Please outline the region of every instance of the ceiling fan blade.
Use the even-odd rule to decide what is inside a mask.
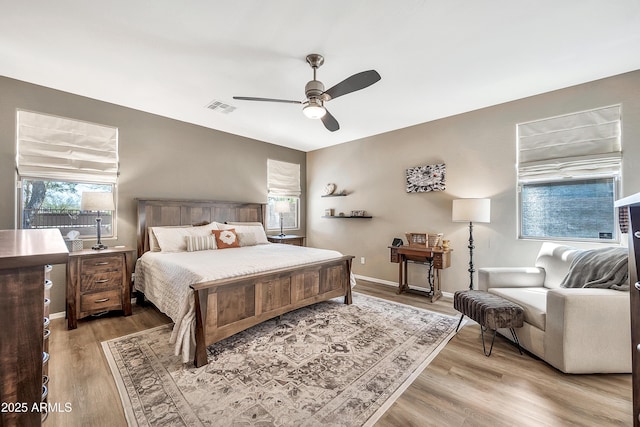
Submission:
[[[289,100],[280,99],[266,98],[250,97],[234,96],[233,99],[240,100],[255,101],[276,102],[285,103],[302,104],[302,102],[301,101]]]
[[[381,79],[381,77],[377,71],[373,70],[368,70],[353,75],[325,91],[324,94],[328,95],[330,100],[352,92],[363,89],[375,83]]]
[[[332,116],[325,106],[326,113],[321,119],[324,125],[329,131],[334,132],[340,129],[339,123],[337,121],[333,115]]]

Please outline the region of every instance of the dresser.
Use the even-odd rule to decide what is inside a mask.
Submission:
[[[0,402],[2,406],[0,414],[0,426],[39,426],[47,413],[41,410],[41,402],[46,403],[48,396],[48,363],[49,359],[48,346],[49,335],[48,302],[44,298],[53,284],[50,279],[49,273],[53,264],[66,264],[68,259],[68,250],[58,229],[52,230],[0,230]]]
[[[633,427],[640,427],[640,284],[639,280],[640,262],[640,192],[615,202],[615,207],[623,209],[628,209],[629,225],[629,272],[630,292],[631,342],[630,349],[632,356],[632,389],[633,423]]]
[[[77,320],[99,313],[115,310],[122,310],[125,316],[131,315],[131,277],[134,249],[126,247],[96,250],[92,249],[72,252],[69,255],[69,261],[67,271],[67,313],[68,329],[77,329]]]

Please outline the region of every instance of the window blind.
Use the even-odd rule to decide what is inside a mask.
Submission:
[[[517,124],[518,144],[518,178],[522,181],[528,181],[567,177],[580,177],[619,174],[621,166],[621,105],[616,105],[521,124]]]
[[[300,165],[298,164],[291,163],[268,159],[268,180],[268,190],[269,196],[276,197],[299,197],[301,193],[300,182]]]
[[[118,176],[118,128],[26,111],[17,111],[17,170],[20,177],[33,177],[51,180],[95,182],[115,184]]]

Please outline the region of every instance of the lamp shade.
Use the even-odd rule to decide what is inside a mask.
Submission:
[[[452,213],[452,222],[469,222],[490,223],[490,199],[457,199],[453,200]]]
[[[81,200],[81,210],[90,211],[111,211],[115,210],[114,202],[113,197],[113,193],[107,192],[83,192]]]
[[[274,208],[276,213],[286,213],[290,212],[290,203],[287,201],[276,201]]]

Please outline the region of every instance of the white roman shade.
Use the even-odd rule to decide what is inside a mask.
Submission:
[[[301,193],[300,180],[300,165],[298,164],[291,163],[268,159],[268,192],[270,197],[299,197]]]
[[[617,105],[525,123],[517,124],[518,142],[518,177],[520,181],[531,181],[567,177],[610,176],[619,174],[621,167],[621,106]]]
[[[93,182],[115,184],[118,176],[118,128],[26,111],[17,111],[17,164],[18,174],[22,177],[35,177],[49,180]]]

